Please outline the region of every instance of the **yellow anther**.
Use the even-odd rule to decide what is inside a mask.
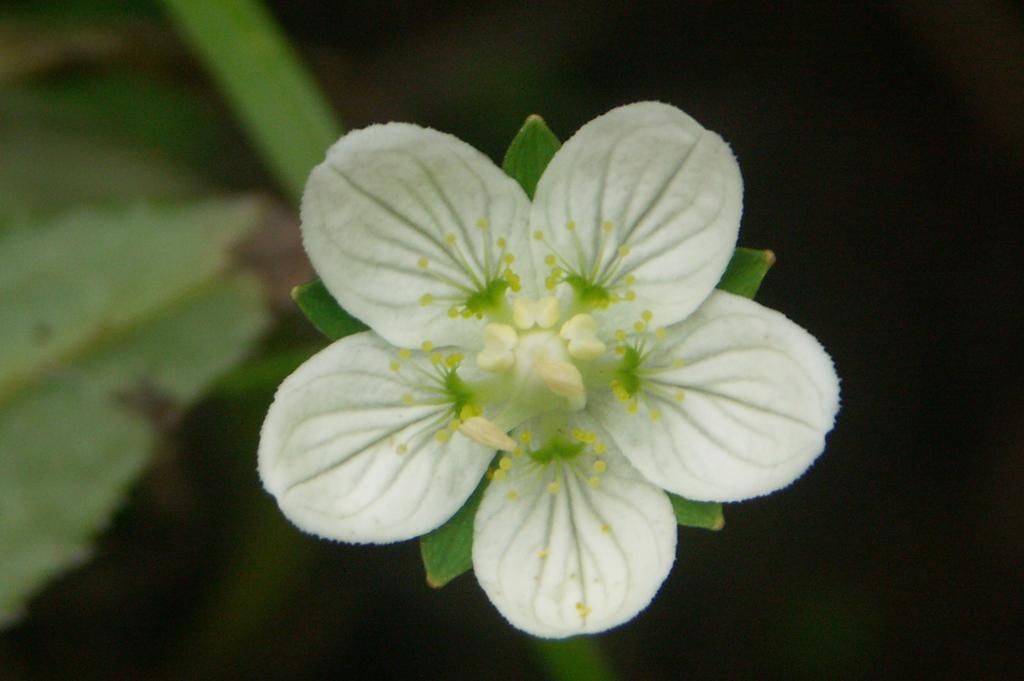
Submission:
[[[443,443],[447,443],[450,439],[451,431],[445,429],[441,429],[436,432],[434,438],[439,442]]]
[[[547,491],[551,494],[557,494],[560,490],[560,484],[554,481],[547,484]]]
[[[606,233],[610,233],[613,229],[613,224],[608,221],[604,221],[601,225],[602,230]]]
[[[449,430],[454,431],[458,431],[462,424],[461,420],[457,418],[450,420],[448,424]]]
[[[506,253],[503,258],[503,259],[506,264],[511,264],[515,261],[515,257],[514,255],[510,253]]]
[[[430,359],[431,363],[436,365],[440,364],[443,360],[443,355],[439,352],[435,352],[431,354]]]
[[[473,311],[468,308],[463,308],[461,312],[460,311],[460,316],[465,319],[470,319],[473,315]]]
[[[677,389],[674,394],[674,399],[677,401],[683,401],[685,397],[685,394],[683,390],[679,389]]]
[[[476,226],[482,230],[486,230],[490,225],[489,221],[485,218],[481,218],[476,221]]]
[[[649,412],[649,416],[652,421],[655,422],[659,421],[661,417],[661,413],[659,409],[651,409]]]
[[[607,469],[607,462],[601,459],[596,459],[592,465],[593,469],[596,473],[600,474],[604,473]]]
[[[410,350],[405,348],[401,348],[398,353],[400,358],[404,360],[407,360],[411,358],[412,354]]]
[[[449,234],[446,235],[445,239],[446,243],[450,246],[454,246],[457,242],[457,238],[455,234]]]
[[[544,238],[543,232],[540,230],[535,230],[532,235],[535,240],[543,240]]]
[[[523,430],[519,435],[519,440],[525,444],[529,444],[532,440],[532,432],[528,430]]]
[[[685,364],[685,361],[681,358],[674,358],[672,366],[677,369],[682,368],[683,368]]]
[[[603,523],[600,528],[603,533],[607,533],[610,531],[610,527],[607,523]]]
[[[402,400],[405,405],[412,405],[414,401],[414,396],[410,393],[406,393],[402,395]]]
[[[605,443],[599,440],[593,444],[593,448],[595,453],[599,454],[603,454],[607,448]]]
[[[482,415],[482,409],[474,405],[465,404],[460,411],[459,418],[464,421],[476,416]]]
[[[499,463],[499,467],[504,470],[508,470],[512,468],[513,464],[512,459],[507,456],[505,456],[500,459]]]
[[[554,255],[550,254],[544,258],[544,263],[550,267],[554,267],[557,263],[557,259]]]
[[[518,497],[518,493],[514,490],[509,490],[506,494],[506,498],[511,501],[515,501]]]
[[[566,224],[566,229],[571,232],[576,230],[576,223],[573,221],[568,221]]]
[[[662,327],[660,327],[655,330],[655,335],[657,339],[664,339],[667,334],[666,330]]]
[[[619,400],[624,402],[630,400],[630,395],[628,392],[620,382],[615,379],[611,384],[611,386],[613,393]]]
[[[455,307],[451,307],[448,311],[448,316],[453,319],[457,318],[459,315],[459,310]]]
[[[458,366],[464,359],[464,355],[461,353],[453,353],[446,358],[445,362],[446,366],[450,368],[454,368]]]
[[[592,476],[588,482],[589,486],[593,489],[596,489],[600,487],[601,482],[600,478],[596,476]]]
[[[427,340],[421,344],[421,348],[423,352],[428,353],[433,349],[433,345],[431,341]]]
[[[496,481],[504,481],[507,477],[506,470],[498,469],[493,471],[492,475],[492,479]]]
[[[417,264],[420,269],[428,269],[429,263],[426,257],[420,257]]]
[[[400,363],[397,361],[392,361],[389,366],[390,370],[393,372],[399,372],[400,370]]]
[[[551,290],[555,289],[558,283],[557,279],[552,277],[548,277],[545,281],[545,285],[546,289]]]
[[[630,402],[627,407],[627,411],[630,413],[636,413],[638,410],[638,405],[636,401],[635,400],[631,402]]]
[[[543,549],[538,552],[538,556],[540,559],[544,559],[549,556],[549,552],[547,549]]]
[[[649,310],[644,310],[641,314],[641,318],[645,321],[650,322],[653,317],[653,313]]]
[[[646,326],[645,322],[638,321],[633,324],[634,330],[638,333],[645,331]]]
[[[433,296],[428,293],[422,295],[420,299],[420,306],[427,306],[433,303]]]
[[[624,282],[626,286],[633,286],[636,282],[636,278],[633,274],[629,274],[624,277]]]
[[[503,238],[499,238],[496,242],[498,248],[504,250],[507,246],[507,241]]]
[[[515,447],[517,448],[512,451],[513,456],[517,457],[521,457],[525,454],[525,450],[524,449],[520,447]]]
[[[625,299],[628,301],[635,301],[636,299],[636,295],[635,291],[631,290],[628,290],[625,294]]]
[[[575,606],[580,616],[585,619],[592,611],[592,609],[581,602],[579,602]]]
[[[615,331],[615,339],[620,342],[625,342],[627,335],[625,331],[621,329]]]
[[[618,249],[618,256],[621,258],[625,258],[630,254],[631,250],[628,245],[621,245]]]
[[[396,450],[398,454],[404,454],[408,452],[408,448],[406,444],[399,444]]]

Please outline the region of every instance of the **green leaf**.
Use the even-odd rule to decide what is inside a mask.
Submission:
[[[365,324],[348,314],[333,298],[321,281],[318,279],[296,287],[292,291],[292,298],[312,324],[322,333],[333,341],[368,328]]]
[[[535,114],[528,117],[507,150],[502,166],[505,172],[520,184],[530,199],[534,196],[537,184],[544,170],[561,145],[558,139],[540,116]]]
[[[426,572],[427,585],[439,589],[472,567],[472,551],[474,519],[488,481],[485,477],[459,511],[443,525],[420,539],[421,554]]]
[[[329,105],[263,4],[257,0],[163,0],[163,5],[206,66],[279,183],[294,201],[301,197],[307,177],[314,166],[324,159],[327,148],[337,140],[342,130]]]
[[[246,236],[265,223],[266,204],[247,199],[157,206],[141,204],[69,212],[42,220],[20,222],[0,231],[0,432],[0,618],[10,622],[22,612],[26,599],[49,579],[88,557],[91,537],[104,528],[154,448],[160,434],[175,424],[176,416],[214,380],[247,353],[266,322],[261,293],[254,280],[235,267],[230,254]]]
[[[678,525],[708,529],[717,531],[723,528],[725,523],[721,502],[704,502],[692,501],[671,493],[668,493]]]
[[[735,249],[734,253],[721,279],[717,285],[719,289],[752,299],[754,298],[768,270],[775,262],[775,254],[770,250],[760,250],[739,247]]]

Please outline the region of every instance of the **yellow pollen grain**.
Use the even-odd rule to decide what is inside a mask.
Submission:
[[[482,230],[486,230],[490,225],[489,221],[485,218],[481,218],[476,221],[476,226]]]
[[[502,481],[506,480],[507,476],[506,470],[502,469],[498,469],[493,471],[492,475],[492,479],[496,481]]]
[[[431,354],[430,360],[432,364],[439,365],[443,360],[443,355],[439,352],[435,352]]]
[[[634,330],[639,333],[644,331],[646,327],[645,322],[639,321],[636,321],[633,326]]]
[[[473,311],[468,308],[463,308],[460,314],[460,316],[464,319],[468,319],[472,317],[473,315]]]
[[[404,360],[410,359],[412,355],[410,350],[405,348],[401,348],[398,353],[400,358]]]
[[[645,321],[646,321],[650,322],[653,317],[653,313],[649,310],[644,310],[641,314],[641,318]]]
[[[627,411],[630,413],[636,413],[638,409],[638,405],[636,401],[632,401],[627,407]]]
[[[555,266],[557,263],[557,259],[554,255],[548,254],[544,259],[545,264],[551,267]]]
[[[402,400],[405,405],[412,405],[414,401],[413,395],[410,393],[406,393],[402,396]]]
[[[457,242],[457,238],[455,234],[447,234],[445,238],[446,243],[450,246],[454,246]]]
[[[624,277],[624,282],[626,286],[633,286],[636,282],[636,278],[633,274],[629,274]]]
[[[447,443],[450,439],[451,431],[444,429],[437,431],[434,436],[437,441],[443,443]]]
[[[603,460],[599,459],[594,462],[592,466],[594,471],[599,474],[604,473],[607,469],[607,463]]]
[[[655,335],[657,339],[663,339],[666,337],[667,333],[665,329],[660,327],[655,330]]]
[[[613,229],[613,225],[610,221],[606,221],[601,224],[602,230],[606,233],[610,233]]]
[[[400,363],[397,361],[392,361],[389,366],[390,370],[393,372],[399,372],[400,370]]]
[[[422,295],[420,299],[420,306],[427,306],[433,303],[433,296],[428,293]]]
[[[618,248],[618,255],[620,258],[624,258],[628,256],[631,251],[629,245],[623,245]]]
[[[428,353],[433,349],[433,345],[431,341],[426,340],[421,344],[421,348],[423,352]]]
[[[594,449],[595,453],[599,454],[603,454],[607,448],[605,444],[600,440],[594,443]]]
[[[537,554],[540,559],[544,559],[549,556],[549,551],[546,549],[542,549]]]
[[[558,282],[554,278],[548,277],[545,281],[545,286],[548,290],[552,290],[556,287]]]
[[[420,257],[416,265],[421,269],[428,269],[429,263],[426,257]]]
[[[480,408],[474,405],[466,404],[460,411],[459,418],[465,421],[476,416],[481,415],[482,411]]]
[[[503,259],[506,264],[511,264],[515,261],[515,257],[514,255],[510,253],[506,253],[503,258]]]
[[[566,229],[571,232],[575,231],[576,227],[576,223],[573,221],[568,221],[566,224]]]
[[[596,476],[592,476],[589,480],[588,483],[591,488],[596,489],[600,487],[601,482],[600,478]]]
[[[685,397],[685,393],[681,389],[677,389],[674,394],[674,399],[677,401],[683,401]]]
[[[600,527],[601,531],[605,533],[609,533],[610,529],[609,525],[607,523],[603,523]]]
[[[528,430],[523,430],[519,436],[519,440],[525,444],[529,444],[532,440],[532,432]]]
[[[579,602],[575,606],[581,618],[586,618],[592,611],[592,609],[581,602]]]
[[[660,420],[661,414],[660,410],[656,409],[651,409],[649,413],[649,418],[650,416],[651,421],[656,422]]]
[[[540,230],[535,230],[532,235],[535,240],[543,240],[544,238],[543,232]]]
[[[401,455],[407,453],[408,449],[407,445],[403,443],[403,444],[398,445],[397,450],[396,448],[397,453]]]
[[[623,355],[625,354],[626,348],[625,346],[616,346],[614,350],[616,354]]]
[[[499,249],[505,249],[507,246],[507,242],[504,238],[501,238],[497,239],[496,244]]]
[[[551,494],[557,494],[560,490],[560,484],[553,481],[547,485],[547,491]]]
[[[625,331],[621,329],[615,331],[615,339],[620,342],[625,341],[627,335]]]
[[[448,311],[448,316],[453,319],[457,318],[459,316],[459,312],[457,308],[455,307],[451,307]]]
[[[507,456],[505,456],[500,459],[499,463],[499,467],[504,470],[508,470],[512,467],[513,463],[512,459]]]
[[[635,301],[636,299],[636,295],[635,291],[631,290],[628,290],[625,294],[625,299],[628,301]]]
[[[520,447],[516,447],[513,451],[512,453],[514,457],[521,457],[525,454],[525,450],[524,449]]]

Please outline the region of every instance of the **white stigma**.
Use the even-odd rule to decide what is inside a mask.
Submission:
[[[483,338],[485,349],[477,355],[476,361],[479,368],[485,371],[496,373],[502,373],[506,371],[513,365],[515,358],[513,351],[518,342],[518,336],[514,328],[508,325],[490,323],[483,328]]]
[[[516,326],[524,331],[536,325],[544,329],[551,328],[560,318],[560,307],[557,299],[552,296],[543,297],[537,300],[523,296],[516,298],[512,305],[513,319]]]
[[[559,336],[568,342],[568,353],[572,358],[582,360],[589,360],[597,358],[607,350],[605,344],[599,340],[596,334],[597,326],[592,316],[588,314],[577,314],[561,326]]]

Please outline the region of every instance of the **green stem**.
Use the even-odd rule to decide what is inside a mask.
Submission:
[[[540,639],[534,640],[534,650],[542,666],[552,681],[616,681],[616,676],[611,666],[596,640],[591,637],[582,636],[563,640],[548,640]]]
[[[212,76],[280,185],[294,201],[300,198],[310,170],[323,159],[327,148],[341,135],[342,127],[311,76],[304,68],[270,14],[259,0],[162,0],[165,8]]]

